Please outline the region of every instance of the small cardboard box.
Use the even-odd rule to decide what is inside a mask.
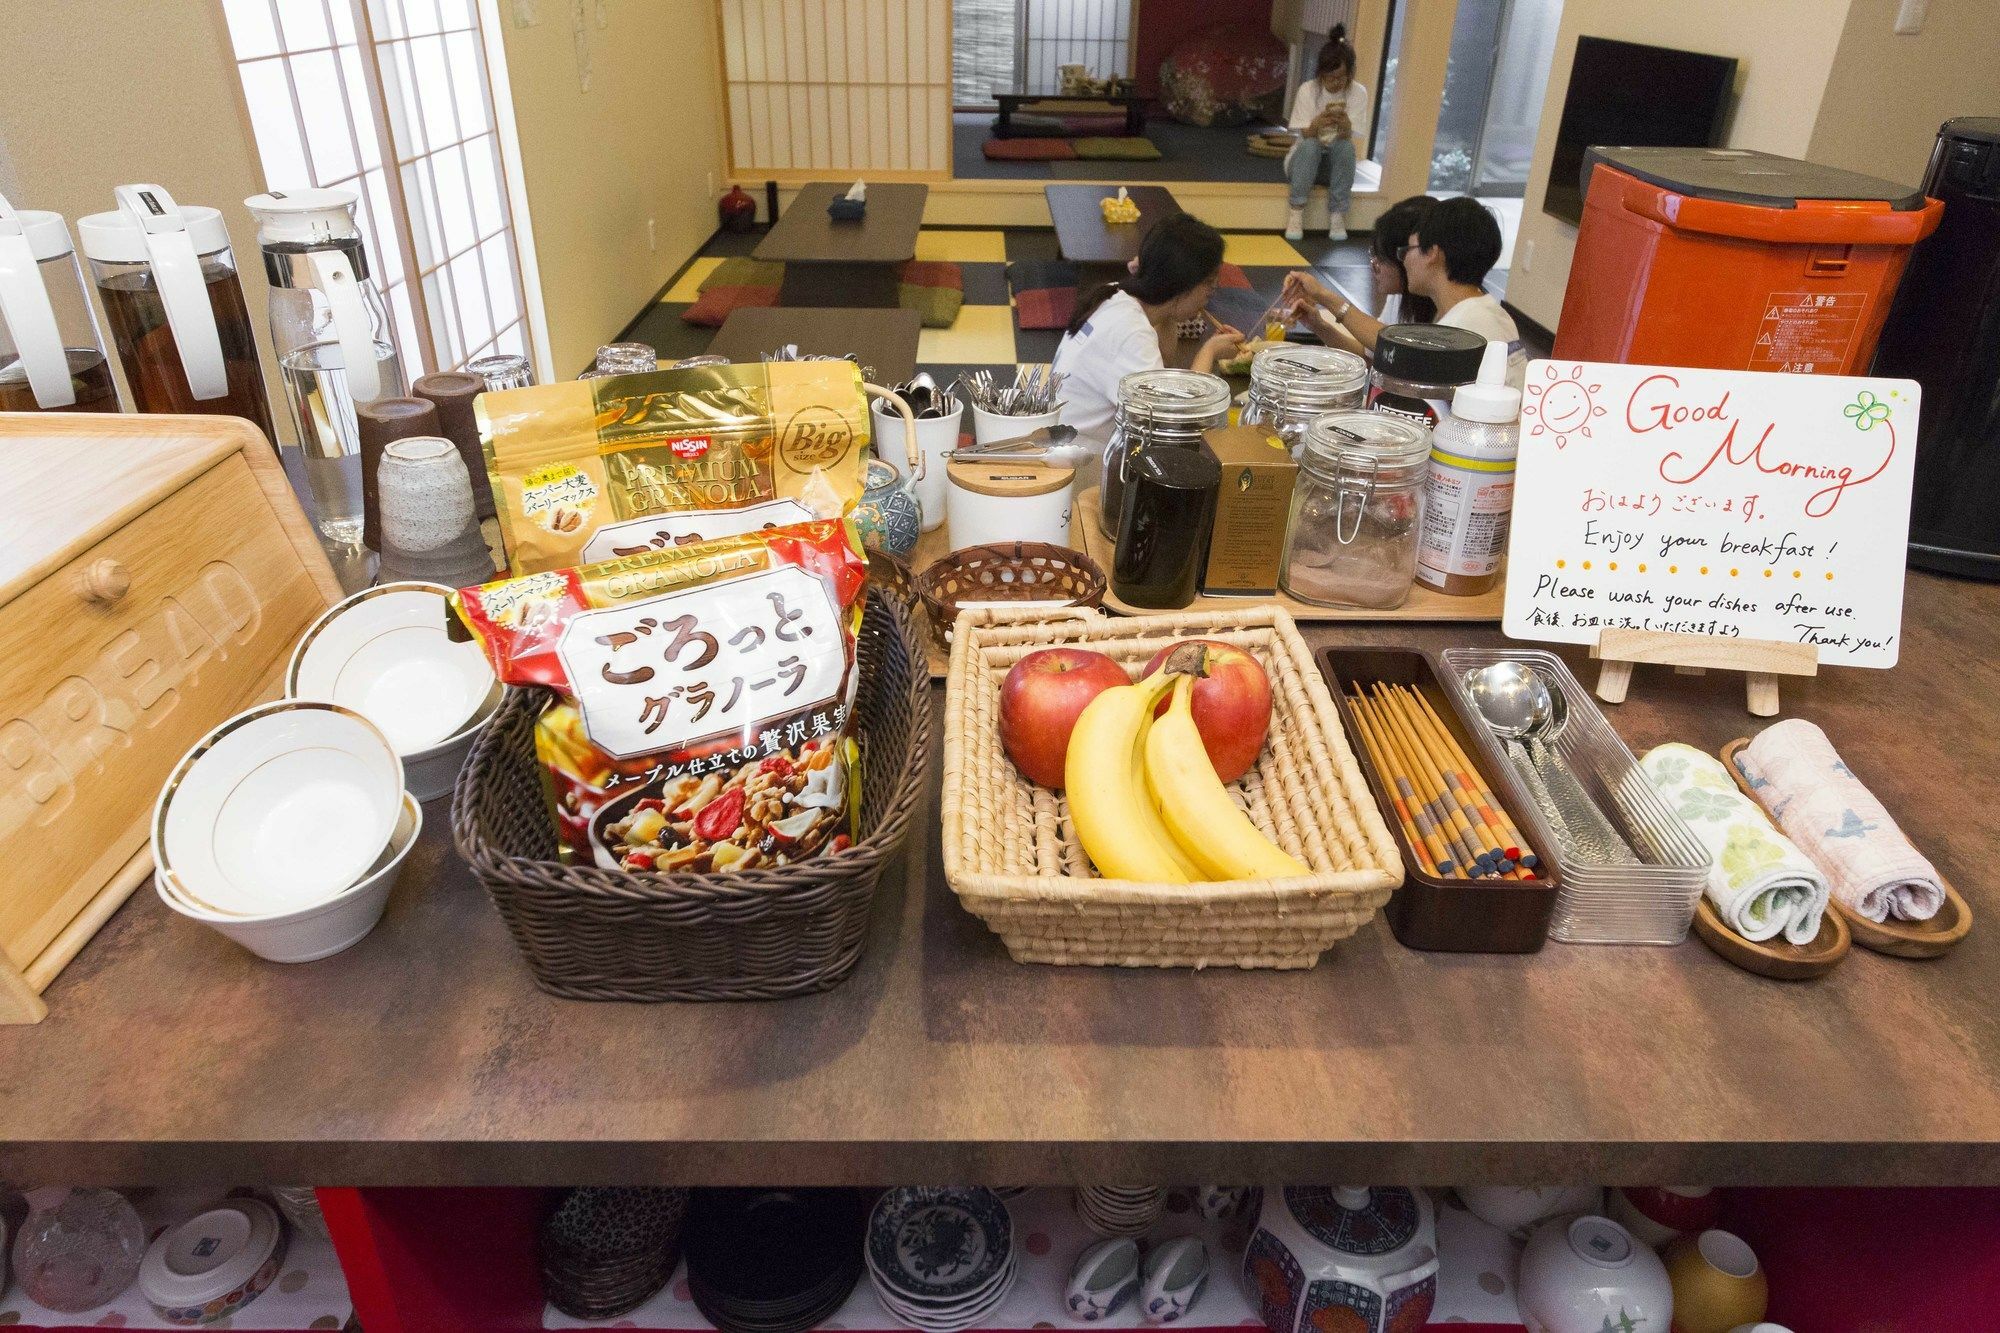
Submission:
[[[1276,434],[1258,426],[1231,425],[1204,432],[1205,446],[1222,468],[1215,520],[1200,591],[1207,596],[1268,596],[1276,593],[1297,466],[1283,442]]]

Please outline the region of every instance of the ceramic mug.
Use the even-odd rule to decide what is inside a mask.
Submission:
[[[1098,1321],[1112,1315],[1141,1290],[1141,1266],[1138,1246],[1133,1239],[1120,1237],[1101,1241],[1085,1249],[1076,1261],[1065,1294],[1065,1304],[1071,1314],[1086,1321]]]
[[[1251,1195],[1251,1187],[1236,1186],[1203,1185],[1196,1187],[1195,1202],[1197,1210],[1203,1218],[1209,1221],[1223,1221],[1235,1216],[1243,1210]]]
[[[1710,1187],[1683,1186],[1615,1188],[1608,1192],[1607,1214],[1644,1243],[1657,1250],[1679,1236],[1697,1232],[1714,1225],[1720,1216],[1721,1200]]]
[[[1760,1322],[1752,1324],[1743,1324],[1731,1329],[1728,1333],[1792,1333],[1792,1330],[1778,1324],[1766,1322]]]
[[[1760,1320],[1768,1307],[1767,1278],[1750,1246],[1732,1233],[1711,1229],[1694,1236],[1683,1236],[1669,1245],[1664,1256],[1674,1295],[1674,1333],[1721,1333]]]
[[[1140,1313],[1147,1322],[1159,1325],[1175,1322],[1188,1312],[1201,1297],[1210,1275],[1210,1257],[1205,1244],[1195,1237],[1180,1237],[1158,1246],[1147,1256],[1143,1268]]]

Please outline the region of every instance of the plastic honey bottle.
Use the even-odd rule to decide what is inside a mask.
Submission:
[[[1416,576],[1420,584],[1447,595],[1468,596],[1488,592],[1498,581],[1506,547],[1513,496],[1522,392],[1506,383],[1509,350],[1505,342],[1488,341],[1476,380],[1455,390],[1449,415],[1433,428]]]

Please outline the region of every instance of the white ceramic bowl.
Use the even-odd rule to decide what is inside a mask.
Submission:
[[[274,1209],[259,1199],[245,1198],[224,1201],[160,1233],[147,1249],[139,1272],[139,1288],[159,1315],[171,1324],[189,1326],[216,1320],[240,1310],[270,1285],[283,1261],[286,1246],[283,1225]]]
[[[1672,1288],[1662,1259],[1617,1223],[1600,1215],[1550,1220],[1534,1230],[1521,1254],[1517,1302],[1529,1333],[1599,1333],[1604,1327],[1623,1328],[1625,1319],[1643,1330],[1668,1329],[1672,1313]]]
[[[422,830],[422,806],[406,793],[390,844],[377,866],[351,888],[328,901],[299,911],[256,918],[230,916],[203,910],[177,893],[169,871],[156,872],[156,892],[171,910],[207,925],[265,960],[284,963],[309,962],[336,954],[358,942],[379,923],[402,863]]]
[[[283,700],[256,706],[226,721],[198,741],[177,763],[156,799],[151,844],[156,866],[172,875],[188,898],[223,914],[255,918],[306,909],[344,892],[368,871],[390,839],[404,791],[403,765],[384,734],[358,712],[321,701]]]
[[[350,708],[375,722],[402,756],[410,757],[440,747],[465,730],[480,713],[497,681],[477,643],[452,641],[447,634],[450,588],[433,583],[397,582],[364,589],[324,613],[296,643],[286,676],[286,694],[293,698],[325,700]]]
[[[474,716],[460,732],[433,747],[403,756],[407,791],[419,801],[430,801],[450,794],[473,742],[497,709],[504,695],[505,687],[496,681],[491,691]]]
[[[1603,1210],[1603,1191],[1596,1187],[1460,1187],[1455,1191],[1468,1211],[1492,1226],[1511,1233],[1553,1216],[1582,1213],[1597,1213]]]

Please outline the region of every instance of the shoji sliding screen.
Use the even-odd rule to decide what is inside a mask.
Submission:
[[[719,0],[728,99],[729,139],[733,169],[740,174],[762,173],[783,180],[846,176],[948,178],[951,164],[951,41],[949,0]]]

